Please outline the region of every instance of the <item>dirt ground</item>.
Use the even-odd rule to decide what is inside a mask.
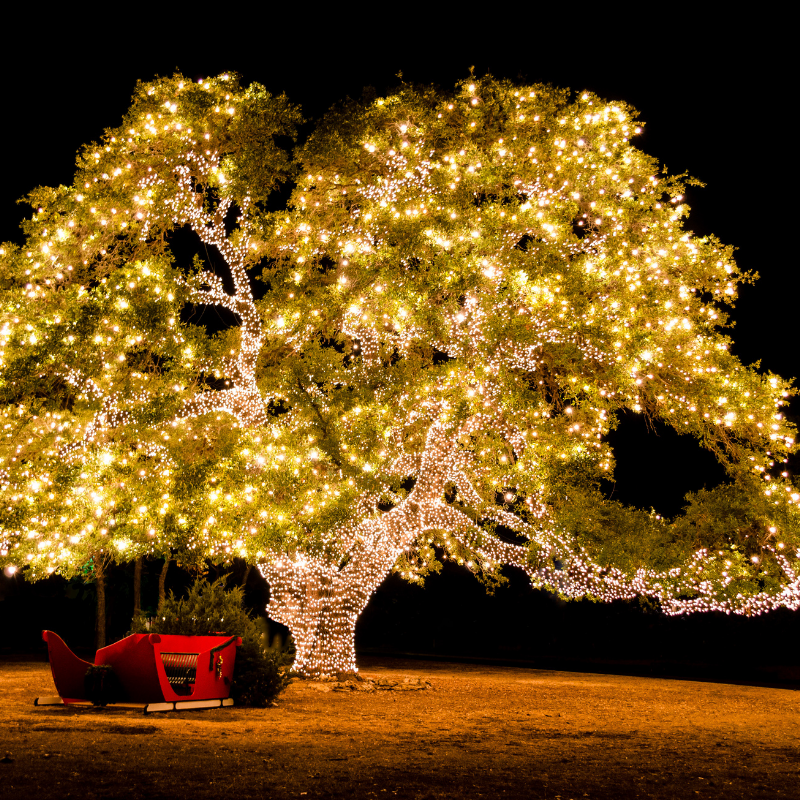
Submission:
[[[800,694],[790,690],[669,680],[367,658],[361,660],[362,675],[399,680],[409,677],[431,681],[433,690],[371,693],[323,691],[319,684],[295,683],[281,696],[277,707],[263,710],[235,708],[144,716],[141,711],[114,707],[104,710],[33,706],[34,697],[55,693],[47,663],[0,663],[0,785],[6,798],[236,798],[509,798],[564,800],[638,798],[791,798],[800,796]]]

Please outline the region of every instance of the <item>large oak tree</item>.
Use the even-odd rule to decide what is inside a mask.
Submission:
[[[285,100],[226,76],[193,85],[178,76],[139,87],[124,123],[82,152],[73,186],[35,190],[26,246],[2,248],[3,558],[38,575],[75,572],[92,554],[126,558],[178,548],[190,563],[243,557],[258,565],[270,584],[269,614],[290,627],[297,643],[296,669],[311,675],[355,670],[354,629],[359,614],[389,571],[419,582],[445,558],[454,558],[491,586],[509,563],[527,571],[533,584],[573,597],[655,597],[667,614],[716,609],[745,614],[799,604],[797,494],[782,465],[794,446],[794,430],[780,412],[791,390],[787,381],[743,365],[730,351],[725,312],[742,280],[729,247],[686,231],[685,179],[667,176],[630,142],[640,130],[634,109],[587,94],[486,79],[463,82],[451,93],[411,86],[369,103],[347,103],[324,117],[302,148],[290,150],[300,113]],[[689,496],[684,514],[672,520],[609,500],[603,489],[615,466],[607,435],[626,410],[695,436],[726,468],[725,485]],[[278,212],[274,189],[294,176],[291,200]]]

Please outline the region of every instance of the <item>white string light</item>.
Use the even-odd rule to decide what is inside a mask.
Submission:
[[[123,126],[85,152],[73,187],[39,191],[25,249],[3,245],[3,270],[12,288],[3,291],[0,364],[5,388],[0,559],[33,575],[76,574],[94,552],[125,559],[177,549],[189,565],[241,557],[257,565],[270,584],[269,614],[292,630],[297,646],[296,670],[316,676],[355,671],[354,625],[372,594],[392,569],[414,582],[436,569],[440,553],[493,582],[504,564],[524,569],[535,587],[606,600],[651,595],[669,615],[710,610],[751,614],[800,605],[796,489],[776,468],[794,448],[794,430],[779,411],[790,391],[788,382],[743,366],[729,352],[720,300],[733,301],[740,276],[728,247],[683,232],[682,183],[655,175],[656,165],[628,141],[637,132],[632,109],[585,94],[572,103],[556,90],[484,80],[462,84],[453,99],[407,90],[350,115],[330,139],[318,132],[302,153],[302,174],[288,212],[265,213],[264,159],[277,175],[289,164],[262,128],[265,119],[296,123],[296,112],[255,85],[243,91],[231,75],[192,85],[178,77],[142,87]],[[605,437],[621,409],[639,411],[702,439],[750,494],[747,503],[760,537],[728,531],[725,548],[703,544],[669,557],[656,549],[625,568],[578,534],[572,513],[595,482],[613,473],[613,454]],[[225,275],[199,264],[192,274],[173,265],[168,235],[182,228],[219,256]],[[180,320],[187,304],[229,311],[238,324],[213,336]],[[247,271],[264,262],[265,296],[257,301]],[[636,517],[652,536],[681,523]],[[59,409],[36,394],[47,381],[65,401]]]

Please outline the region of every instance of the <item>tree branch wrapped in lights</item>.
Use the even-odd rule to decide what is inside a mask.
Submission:
[[[350,104],[329,113],[297,155],[300,174],[287,211],[267,211],[269,194],[292,174],[291,156],[276,143],[293,132],[300,115],[286,100],[224,76],[192,85],[179,77],[139,87],[125,124],[83,152],[74,186],[35,191],[26,247],[3,246],[2,384],[4,408],[2,558],[40,575],[73,572],[95,551],[126,558],[178,547],[189,563],[242,557],[258,565],[270,585],[269,614],[292,629],[297,645],[296,670],[314,675],[355,671],[354,624],[372,594],[392,569],[417,582],[451,557],[491,585],[505,564],[524,569],[538,588],[607,600],[648,594],[671,614],[715,610],[750,614],[799,603],[797,492],[781,465],[795,448],[793,427],[779,411],[792,389],[787,381],[742,365],[729,351],[724,312],[743,280],[728,246],[685,232],[684,180],[659,175],[657,163],[629,143],[639,130],[630,107],[540,86],[524,87],[488,78],[460,84],[452,95],[408,87],[367,105]],[[600,482],[613,473],[614,456],[605,438],[623,409],[641,413],[698,438],[728,470],[728,484],[689,497],[685,514],[671,521],[606,499]],[[206,255],[189,266],[170,252],[177,236],[190,233]],[[189,322],[196,308],[222,309],[235,323],[210,329]]]

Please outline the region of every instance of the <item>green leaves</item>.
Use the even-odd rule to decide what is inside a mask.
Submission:
[[[121,559],[180,547],[192,564],[241,557],[260,563],[313,556],[330,565],[355,558],[347,531],[402,504],[413,486],[459,485],[447,516],[440,498],[413,518],[442,532],[441,545],[491,582],[499,567],[469,536],[485,535],[510,559],[505,527],[528,540],[531,572],[565,586],[550,570],[555,557],[584,576],[569,591],[601,594],[591,575],[610,568],[621,585],[635,574],[679,570],[658,581],[677,596],[701,597],[693,570],[704,568],[723,597],[781,591],[795,562],[797,490],[780,465],[795,448],[795,428],[780,411],[793,389],[788,381],[741,364],[731,352],[724,311],[751,276],[738,272],[730,245],[685,231],[687,176],[668,176],[633,144],[640,129],[634,109],[593,95],[485,78],[460,82],[452,92],[405,85],[391,97],[344,103],[326,115],[299,145],[300,110],[230,72],[195,84],[178,75],[139,85],[122,124],[82,150],[72,186],[35,189],[25,247],[0,247],[0,398],[2,402],[0,552],[38,574],[72,570],[94,552]],[[607,438],[622,410],[640,413],[691,434],[726,466],[731,485],[689,498],[686,514],[672,522],[607,500],[599,489],[613,474],[614,456]],[[434,565],[426,530],[417,531],[420,557],[401,556],[399,571],[415,581]],[[452,463],[424,462],[431,430],[454,438]],[[270,211],[276,189],[295,183],[286,209]],[[463,517],[471,522],[458,536],[443,537],[448,525]]]

